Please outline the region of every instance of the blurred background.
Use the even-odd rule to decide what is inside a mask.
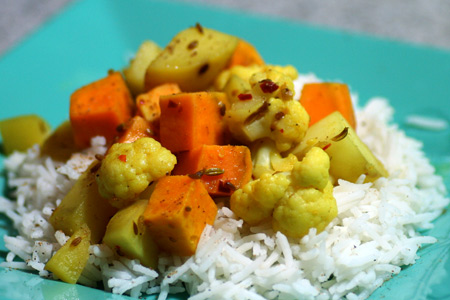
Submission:
[[[176,0],[183,2],[188,2],[198,5],[204,5],[222,7],[253,14],[260,14],[331,28],[377,36],[385,38],[450,50],[450,1],[446,0],[324,0],[317,1],[305,0]],[[0,0],[0,55],[38,28],[43,23],[75,0]],[[131,6],[133,0],[129,0]]]

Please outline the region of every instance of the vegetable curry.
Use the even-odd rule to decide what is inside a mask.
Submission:
[[[57,275],[64,281],[75,283],[81,271],[79,265],[87,262],[87,244],[103,242],[117,254],[138,260],[154,269],[160,252],[183,256],[193,255],[204,228],[214,222],[218,205],[228,205],[235,214],[251,225],[270,221],[273,229],[293,238],[302,238],[312,227],[322,232],[338,213],[333,193],[333,184],[339,179],[354,181],[364,173],[369,181],[388,175],[382,164],[355,134],[356,122],[348,86],[340,83],[319,83],[305,87],[300,96],[294,93],[294,82],[298,75],[294,66],[279,66],[267,64],[252,44],[237,37],[196,25],[177,34],[164,49],[152,41],[145,41],[138,50],[135,57],[123,71],[110,71],[106,76],[76,90],[70,100],[70,123],[65,123],[51,134],[41,135],[31,142],[45,144],[45,154],[65,161],[72,153],[89,146],[92,138],[103,135],[108,143],[108,151],[87,169],[51,216],[51,222],[55,229],[72,236],[67,247],[63,247],[48,263],[47,269],[59,275],[71,269],[68,277]],[[4,146],[8,151],[24,149],[24,145],[15,145],[8,137],[14,128],[0,124]],[[19,118],[19,126],[38,126],[45,121],[39,118]],[[73,253],[74,260],[64,260],[65,253]]]

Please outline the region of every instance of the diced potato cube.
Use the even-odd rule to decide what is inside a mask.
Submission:
[[[41,154],[50,156],[52,159],[65,162],[70,158],[72,154],[79,151],[75,144],[74,140],[73,133],[70,121],[65,121],[53,132],[51,134],[44,142],[41,149]]]
[[[149,65],[159,54],[162,50],[157,44],[152,41],[144,41],[140,46],[134,58],[130,62],[129,66],[123,70],[124,77],[129,88],[133,95],[137,95],[144,92],[144,82],[146,70]]]
[[[89,227],[84,223],[57,252],[52,257],[45,266],[45,269],[53,273],[58,278],[67,283],[75,284],[80,276],[89,258],[90,234]]]
[[[206,28],[198,25],[179,32],[172,40],[157,58],[151,62],[146,71],[145,80],[145,88],[148,90],[160,84],[170,82],[177,83],[183,92],[202,91],[209,87],[217,76],[227,65],[238,44],[238,38],[227,34]]]
[[[157,267],[158,255],[158,249],[150,234],[143,225],[138,220],[147,207],[148,199],[143,199],[135,202],[129,206],[118,211],[112,218],[108,224],[106,232],[102,242],[107,245],[119,255],[124,255],[132,259],[139,259],[142,264],[146,266],[154,269]]]
[[[350,125],[340,113],[336,111],[309,127],[303,140],[292,152],[300,158],[310,149],[315,146],[320,147],[325,150],[330,157],[330,174],[334,180],[343,179],[354,183],[362,174],[366,175],[365,182],[372,182],[380,177],[388,177],[388,173],[381,162],[375,156],[367,146],[360,139]]]
[[[3,141],[3,148],[6,155],[10,154],[14,151],[24,151],[36,144],[42,144],[42,143],[50,132],[50,125],[43,119],[36,115],[23,115],[16,117],[7,119],[0,121],[0,131]]]
[[[108,223],[111,217],[116,213],[117,209],[112,207],[107,200],[100,195],[98,191],[98,187],[93,169],[97,167],[99,162],[94,162],[79,178],[73,187],[66,195],[59,206],[54,211],[50,218],[50,222],[56,230],[62,230],[66,235],[71,235],[80,228],[81,224],[87,224],[91,231],[91,239],[92,243],[97,243],[102,239]]]

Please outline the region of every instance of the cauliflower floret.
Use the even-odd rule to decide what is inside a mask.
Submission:
[[[300,187],[311,187],[315,188],[319,190],[323,190],[329,182],[329,176],[330,160],[328,155],[325,151],[318,147],[312,147],[307,153],[303,159],[299,163],[298,161],[294,164],[292,174],[292,182]]]
[[[285,73],[285,69],[281,67],[276,68],[272,67],[253,74],[248,80],[254,92],[262,96],[269,97],[279,97],[285,99],[292,98],[294,89],[294,85],[292,80],[296,78],[290,78],[290,75]],[[275,82],[279,88],[275,89],[270,86]]]
[[[295,163],[299,161],[296,156],[290,153],[287,157],[283,157],[278,151],[273,140],[266,138],[265,139],[261,139],[252,143],[251,150],[253,166],[252,171],[252,176],[255,178],[260,178],[263,174],[268,173],[273,174],[277,172],[287,172],[293,170]]]
[[[317,228],[318,232],[322,231],[337,214],[337,205],[332,193],[333,187],[329,179],[329,157],[321,148],[313,147],[300,162],[294,155],[283,158],[275,155],[276,152],[272,144],[266,141],[260,148],[263,152],[257,152],[259,159],[261,174],[259,178],[245,185],[242,189],[238,190],[232,195],[230,200],[231,208],[236,214],[251,225],[255,225],[262,221],[271,219],[273,229],[278,230],[291,237],[301,237],[308,233],[310,228]],[[273,155],[282,167],[291,170],[279,173],[272,173],[273,168],[272,157]]]
[[[161,144],[152,138],[142,138],[132,143],[116,143],[110,148],[108,153],[102,161],[101,166],[96,177],[100,193],[103,197],[111,199],[119,198],[125,201],[115,201],[111,204],[118,206],[134,198],[146,189],[151,182],[160,178],[168,174],[174,167],[176,163],[176,157],[168,150],[161,146]]]
[[[245,66],[237,65],[232,67],[221,72],[215,81],[214,85],[217,90],[223,90],[229,80],[232,76],[236,76],[248,82],[254,73],[264,72],[268,70],[271,71],[275,71],[279,73],[282,73],[289,77],[293,80],[298,77],[298,73],[295,67],[289,65],[287,66],[263,65],[257,65]]]
[[[270,218],[273,210],[276,204],[283,196],[290,183],[285,174],[280,173],[273,175],[269,173],[264,173],[259,179],[249,182],[242,188],[235,191],[230,198],[230,207],[236,214],[250,224],[253,225],[257,224],[266,219]]]
[[[214,85],[217,90],[223,90],[232,76],[236,76],[248,82],[249,78],[255,73],[257,72],[261,72],[263,70],[264,66],[257,65],[247,66],[246,66],[237,65],[232,67],[221,72],[216,79]]]
[[[294,87],[292,79],[297,75],[296,70],[291,67],[260,67],[261,71],[253,74],[249,79],[240,77],[236,72],[229,77],[229,82],[225,85],[224,90],[227,94],[230,100],[230,104],[226,111],[225,119],[234,138],[248,145],[252,142],[262,138],[269,138],[275,141],[277,150],[281,152],[287,151],[299,143],[304,136],[308,127],[309,121],[309,115],[300,103],[293,99],[294,95]]]
[[[277,149],[282,152],[289,150],[300,142],[306,134],[309,122],[309,115],[300,103],[300,102],[294,100],[288,101],[283,101],[279,99],[274,99],[272,103],[275,101],[279,103],[279,107],[277,111],[274,115],[274,119],[270,128],[271,130],[269,137],[275,141]]]
[[[308,234],[309,228],[316,228],[318,232],[323,231],[328,224],[337,216],[337,209],[336,202],[333,196],[333,186],[329,180],[323,191],[313,188],[301,188],[293,193],[287,193],[277,204],[273,212],[273,217],[272,226],[275,231],[280,231],[289,237],[300,238]]]

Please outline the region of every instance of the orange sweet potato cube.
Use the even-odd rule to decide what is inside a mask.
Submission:
[[[70,119],[73,130],[76,145],[83,148],[89,146],[91,138],[95,136],[104,136],[108,142],[112,142],[114,138],[118,135],[117,128],[120,124],[124,123],[131,117],[133,108],[133,100],[122,76],[119,72],[111,72],[104,78],[84,86],[73,93],[70,99]]]
[[[237,189],[241,187],[251,180],[252,172],[252,164],[250,151],[246,146],[218,145],[204,145],[189,151],[179,153],[177,159],[178,163],[172,173],[175,175],[187,175],[191,174],[200,178],[211,196],[229,196]]]
[[[157,139],[156,133],[152,124],[148,122],[143,118],[139,116],[135,116],[123,125],[125,126],[118,131],[122,131],[118,140],[119,143],[131,143],[142,137],[149,137]]]
[[[171,254],[183,256],[189,256],[195,253],[199,239],[206,225],[208,224],[212,225],[215,219],[217,212],[217,206],[206,190],[203,184],[198,180],[193,179],[187,176],[167,176],[158,180],[154,190],[149,200],[148,205],[141,217],[141,221],[151,233],[154,240],[157,244],[159,248]]]
[[[204,144],[225,144],[228,140],[227,128],[223,120],[223,109],[224,105],[227,101],[226,94],[219,92],[197,92],[193,93],[182,93],[166,96],[161,96],[160,101],[161,114],[160,121],[160,134],[161,144],[172,152],[179,152],[193,149]]]
[[[236,48],[229,62],[228,67],[230,68],[237,65],[248,66],[255,65],[264,65],[264,60],[254,46],[248,42],[244,40],[240,39]]]
[[[181,92],[179,86],[175,83],[168,83],[157,86],[146,93],[141,94],[137,97],[136,102],[137,115],[141,116],[148,121],[155,124],[159,124],[160,113],[161,115],[160,105],[159,101],[161,96],[176,94]]]
[[[355,129],[356,125],[355,113],[353,109],[351,95],[348,87],[346,84],[331,82],[322,82],[318,83],[308,83],[303,86],[300,99],[302,105],[308,113],[310,117],[309,127],[335,111],[339,111],[351,126]]]

